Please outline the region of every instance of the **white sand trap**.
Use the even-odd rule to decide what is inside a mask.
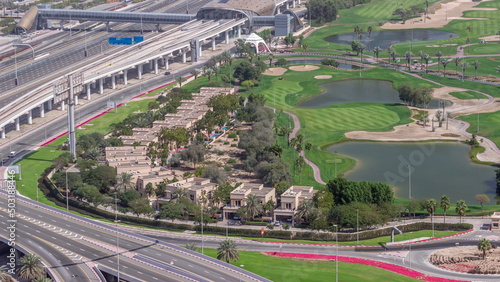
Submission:
[[[424,47],[436,48],[439,47],[444,47],[455,46],[458,44],[443,44],[441,45],[428,45]]]
[[[483,39],[488,42],[500,41],[500,35],[492,35],[490,36],[480,37],[480,39]]]
[[[270,68],[264,71],[266,72],[262,73],[265,75],[274,76],[280,76],[284,74],[287,70],[288,69],[284,68],[279,67],[277,68]]]
[[[319,67],[318,66],[308,65],[304,65],[302,66],[291,66],[290,69],[294,71],[309,71],[319,69]]]
[[[462,17],[464,11],[475,10],[498,10],[495,8],[473,8],[479,4],[490,0],[484,0],[480,2],[473,2],[470,0],[456,0],[445,4],[441,4],[441,8],[437,10],[434,14],[429,14],[427,18],[424,23],[423,15],[421,19],[413,19],[407,20],[405,24],[402,24],[402,22],[394,23],[387,23],[382,26],[383,29],[402,29],[425,28],[436,28],[443,27],[448,24],[452,20],[470,20],[475,18]],[[476,19],[482,19],[481,17]]]
[[[332,75],[318,75],[313,78],[317,79],[328,79],[332,78]]]

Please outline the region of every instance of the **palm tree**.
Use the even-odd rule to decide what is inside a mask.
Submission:
[[[488,250],[492,249],[492,246],[489,240],[488,239],[482,238],[479,242],[477,247],[479,248],[477,249],[483,252],[483,260],[485,259],[486,255],[486,251],[490,251]]]
[[[460,66],[462,70],[462,79],[465,75],[465,72],[467,68],[467,63],[464,61],[460,63]]]
[[[0,281],[8,282],[12,282],[16,281],[12,277],[8,272],[8,270],[7,265],[4,265],[0,266]]]
[[[296,218],[300,220],[303,219],[307,220],[307,217],[314,212],[314,203],[312,199],[306,199],[300,203],[297,209]]]
[[[199,248],[197,244],[193,243],[189,243],[184,246],[184,247],[189,250],[191,250],[197,252],[198,252]]]
[[[177,77],[177,81],[179,84],[179,88],[182,88],[183,77],[182,76],[178,76],[180,77]]]
[[[446,69],[447,65],[452,61],[445,60],[447,59],[443,59],[439,62],[443,65],[443,76],[446,76]]]
[[[438,50],[435,54],[436,58],[437,56],[438,66],[438,74],[440,70],[439,67],[439,62],[442,56],[443,56],[443,52],[439,51]]]
[[[458,215],[459,213],[460,219],[460,223],[462,223],[462,216],[464,216],[466,214],[467,210],[467,206],[464,200],[459,200],[456,205],[456,206],[455,210]]]
[[[420,64],[422,64],[422,60],[423,61],[426,54],[425,51],[421,50],[418,52],[418,56],[420,56]]]
[[[208,77],[208,78],[210,82],[211,78],[214,74],[214,70],[211,68],[208,69],[204,72],[207,77]]]
[[[172,194],[172,200],[175,200],[173,201],[178,202],[188,197],[188,191],[184,188],[178,187]]]
[[[477,79],[477,70],[480,64],[480,62],[476,60],[470,63],[470,65],[472,65],[474,67],[475,71],[475,79]]]
[[[413,56],[413,53],[411,51],[407,51],[404,56],[405,56],[408,68],[409,72],[411,68],[411,60]]]
[[[446,216],[446,212],[450,207],[451,206],[450,201],[448,197],[449,196],[444,195],[441,197],[440,206],[444,211],[444,222],[445,224]]]
[[[268,55],[269,63],[270,68],[272,65],[272,60],[274,59],[275,55],[273,53],[269,53]]]
[[[456,72],[458,73],[458,67],[462,60],[463,59],[459,57],[455,57],[453,60],[455,64],[456,68]]]
[[[289,127],[286,127],[286,126],[282,128],[282,131],[284,135],[286,137],[288,148],[290,145],[290,140],[289,135],[292,131],[293,130]]]
[[[304,139],[304,135],[302,134],[297,134],[296,138],[298,143],[303,143]]]
[[[390,53],[391,58],[392,57],[394,65],[396,62],[396,57],[400,55],[397,53],[398,52],[392,51]]]
[[[294,165],[294,169],[299,171],[297,172],[300,174],[302,170],[303,166],[305,163],[304,157],[302,156],[300,156],[295,160]]]
[[[431,216],[431,223],[433,223],[433,219],[434,213],[436,209],[437,204],[435,200],[433,199],[428,199],[425,203],[425,208]]]
[[[362,58],[364,50],[366,49],[366,45],[362,44],[361,43],[358,47],[358,50],[360,54],[360,60],[362,63],[363,58]]]
[[[431,56],[427,54],[424,54],[424,59],[426,63],[426,68],[425,72],[427,73],[428,69],[428,64],[431,59]]]
[[[305,51],[303,52],[307,52],[309,45],[305,43],[303,44],[302,45],[302,49]]]
[[[261,204],[259,198],[254,194],[250,194],[246,197],[246,201],[245,210],[248,216],[249,215],[253,220],[262,210]]]
[[[27,254],[20,259],[20,267],[18,270],[18,277],[25,280],[32,280],[36,279],[45,275],[45,270],[42,263],[40,259],[41,258],[34,254]]]
[[[500,65],[496,67],[495,70],[498,72],[500,72]]]
[[[383,49],[377,46],[375,47],[374,47],[373,51],[376,56],[377,60],[379,59],[379,53],[383,51]]]
[[[117,183],[115,187],[116,189],[120,191],[124,191],[124,192],[128,190],[128,188],[133,188],[132,181],[131,183],[132,178],[132,174],[125,172],[123,172],[117,176]]]
[[[225,240],[220,243],[218,250],[217,248],[217,259],[230,263],[232,261],[237,261],[239,258],[239,256],[236,243],[232,240]]]
[[[371,35],[372,30],[373,30],[372,26],[368,26],[367,31],[368,33],[368,37],[372,36]]]
[[[194,77],[196,82],[197,77],[200,75],[200,70],[198,69],[194,69],[192,71],[191,69],[190,75],[191,73]]]

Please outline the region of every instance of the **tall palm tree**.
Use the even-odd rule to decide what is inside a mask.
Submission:
[[[453,60],[455,64],[456,68],[456,72],[458,73],[458,67],[462,60],[463,59],[459,57],[455,57]]]
[[[272,60],[274,59],[275,55],[273,53],[269,53],[268,55],[269,63],[270,68],[272,65]]]
[[[458,215],[459,213],[460,219],[460,223],[462,223],[462,216],[464,216],[466,214],[467,210],[467,206],[464,200],[459,200],[456,205],[456,206],[455,210]]]
[[[181,76],[178,76],[180,77],[176,77],[178,78],[176,79],[179,84],[179,88],[182,88],[182,83],[184,80],[185,79]]]
[[[176,202],[178,202],[182,200],[182,199],[186,199],[188,196],[188,191],[184,188],[178,187],[172,194],[172,199]]]
[[[498,72],[500,72],[500,65],[496,67],[495,70]]]
[[[447,65],[452,61],[445,60],[447,59],[443,59],[439,62],[443,65],[443,76],[446,76],[446,69]]]
[[[190,75],[191,73],[194,77],[196,82],[197,77],[200,75],[200,70],[198,69],[194,69],[192,71],[191,69]]]
[[[0,281],[8,282],[12,282],[16,281],[8,272],[8,270],[7,265],[3,265],[1,266],[0,267]]]
[[[366,48],[366,45],[362,44],[361,43],[358,47],[358,50],[360,54],[360,59],[361,63],[363,59],[362,55],[363,57],[363,53]]]
[[[297,134],[296,137],[298,143],[303,143],[304,139],[305,138],[303,134],[299,133],[301,134]]]
[[[445,224],[446,216],[446,212],[450,207],[451,206],[450,201],[448,196],[444,195],[441,197],[440,206],[444,211],[444,222]]]
[[[314,203],[312,199],[306,199],[300,203],[297,209],[296,218],[300,220],[303,219],[307,220],[307,217],[314,212]]]
[[[438,74],[440,70],[439,65],[439,60],[440,62],[442,55],[443,57],[443,52],[439,51],[438,50],[435,54],[436,58],[437,56],[438,66]]]
[[[220,243],[220,244],[217,250],[217,259],[230,263],[232,261],[237,261],[239,258],[239,254],[238,252],[236,243],[232,240],[225,240]]]
[[[261,203],[258,197],[254,194],[250,194],[246,197],[246,201],[245,210],[248,216],[250,216],[253,220],[262,210]]]
[[[132,175],[131,173],[123,172],[117,176],[117,182],[116,186],[115,186],[118,191],[122,191],[124,192],[128,190],[129,189],[133,188],[132,179]]]
[[[436,209],[437,204],[435,200],[436,199],[428,199],[425,203],[425,208],[431,216],[431,223],[433,223],[433,219],[434,213]]]
[[[20,260],[20,266],[18,270],[18,277],[25,280],[32,280],[36,279],[45,275],[45,270],[42,263],[40,259],[41,258],[34,254],[28,254],[23,256]]]
[[[396,57],[400,55],[396,52],[394,51],[392,51],[389,53],[392,59],[393,59],[393,62],[395,65],[396,61]]]
[[[189,250],[191,250],[197,252],[198,252],[199,248],[197,244],[193,243],[189,243],[184,246],[184,247]]]
[[[286,138],[288,147],[290,146],[290,140],[289,135],[292,131],[293,130],[289,127],[285,126],[286,127],[282,127],[282,131]]]
[[[368,34],[368,37],[372,36],[371,35],[372,30],[373,32],[373,27],[372,26],[368,26],[367,30]]]
[[[305,51],[303,52],[307,52],[309,45],[305,43],[303,44],[302,45],[302,49]]]
[[[379,59],[379,55],[381,51],[382,53],[383,49],[377,46],[375,47],[374,47],[373,51],[376,56],[377,61]]]
[[[480,64],[480,62],[476,60],[470,63],[474,68],[475,70],[475,79],[477,79],[477,70]]]
[[[418,56],[420,56],[420,64],[422,64],[422,60],[423,62],[425,56],[427,53],[425,51],[421,50],[418,52]]]
[[[299,156],[295,161],[294,164],[294,168],[297,172],[298,170],[299,176],[301,172],[304,164],[305,164],[305,161],[303,156]]]
[[[407,51],[404,56],[405,56],[409,72],[411,69],[411,60],[413,56],[413,53],[411,51]]]
[[[489,240],[484,238],[481,238],[479,242],[477,247],[479,248],[477,249],[483,252],[483,260],[485,259],[486,255],[486,251],[489,251],[492,247],[492,246]]]
[[[428,64],[431,59],[431,56],[427,54],[424,54],[424,59],[426,64],[426,68],[425,72],[427,73],[428,69]]]

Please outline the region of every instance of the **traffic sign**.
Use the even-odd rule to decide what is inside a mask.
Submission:
[[[108,39],[108,43],[111,45],[132,45],[133,43],[133,39],[131,38],[127,38],[109,37]]]
[[[142,36],[134,36],[133,39],[133,43],[136,44],[143,41],[144,39],[144,37]]]
[[[264,230],[265,230],[262,226],[261,231],[261,235],[264,235]]]

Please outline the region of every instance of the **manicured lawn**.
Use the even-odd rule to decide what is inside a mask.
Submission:
[[[462,80],[446,77],[441,76],[443,75],[426,74],[422,74],[422,77],[427,78],[444,85],[463,88],[473,90],[475,90],[492,95],[494,97],[500,97],[500,86],[491,85],[480,83],[468,81],[460,81]]]
[[[244,251],[239,251],[239,260],[230,264],[242,267],[247,270],[257,274],[273,281],[333,281],[335,276],[335,262],[333,261],[294,259],[274,257],[267,256],[258,252]],[[339,262],[339,281],[419,281],[381,269],[373,267],[355,264]],[[217,257],[216,249],[204,249],[204,254],[214,257]]]
[[[472,55],[493,54],[500,54],[500,44],[497,43],[499,42],[491,42],[493,43],[475,45],[469,46],[465,48],[464,53],[467,55]]]
[[[470,211],[465,214],[467,215],[484,215],[486,216],[491,214],[496,211],[500,211],[500,201],[495,199],[490,199],[491,201],[490,203],[486,204],[482,207],[476,202],[466,202],[467,206]],[[455,211],[456,205],[452,202],[450,208],[446,211],[446,215],[459,216]],[[440,216],[444,215],[444,211],[439,205],[441,199],[435,199],[438,204],[435,213],[436,216]],[[394,202],[397,205],[401,205],[405,207],[407,206],[409,200],[396,198]],[[427,213],[427,211],[421,210],[416,211],[416,213]],[[435,222],[438,222],[443,219],[440,219]],[[494,180],[494,174],[492,178]]]
[[[500,120],[500,111],[496,111],[498,112],[476,114],[461,116],[458,119],[466,121],[471,124],[467,131],[471,133],[486,137],[494,142],[498,146],[500,146],[500,126],[499,128]],[[477,132],[478,117],[479,115],[479,132]]]
[[[432,230],[424,230],[420,231],[416,231],[411,233],[404,233],[400,235],[396,235],[394,238],[395,242],[404,241],[417,238],[432,237]],[[257,241],[287,242],[292,243],[299,243],[322,244],[336,244],[336,241],[327,241],[329,242],[322,241],[300,240],[283,240],[267,238],[262,239],[260,238],[247,238]],[[373,238],[375,239],[361,240],[359,241],[359,245],[377,245],[380,243],[386,243],[390,242],[390,236],[383,236],[385,237]],[[434,237],[442,237],[452,235],[462,231],[434,231]],[[355,241],[351,241],[347,242],[337,242],[341,245],[355,245],[358,243]],[[404,221],[401,221],[401,224],[404,224]]]
[[[454,92],[448,93],[451,95],[459,99],[486,99],[487,97],[483,95],[473,91],[462,91],[460,92]]]
[[[500,63],[500,57],[496,56],[497,57],[472,57],[464,58],[463,61],[467,63],[465,71],[465,76],[474,77],[476,74],[475,67],[470,64],[477,60],[480,64],[477,69],[477,75],[480,76],[489,75],[498,77],[498,73],[495,69]],[[456,71],[457,69],[454,62],[447,65],[447,71]],[[435,65],[428,68],[436,70],[439,68]],[[461,76],[462,72],[459,65],[458,71]],[[498,44],[498,53],[500,53],[500,44]],[[442,65],[439,66],[440,70],[443,70]]]

